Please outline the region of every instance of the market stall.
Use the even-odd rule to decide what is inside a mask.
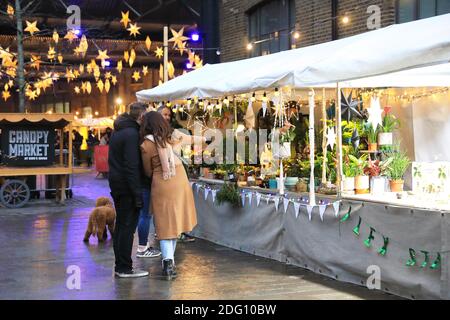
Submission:
[[[31,191],[48,191],[37,188],[30,189],[26,179],[36,176],[57,176],[56,189],[58,198],[62,203],[66,196],[68,177],[76,171],[73,166],[72,155],[72,142],[71,135],[68,135],[68,155],[64,157],[65,130],[71,131],[73,115],[67,114],[8,114],[0,114],[1,144],[1,157],[0,176],[2,180],[2,185],[0,191],[0,198],[3,205],[7,207],[16,208],[23,206],[29,201]],[[60,139],[57,144],[57,135]]]
[[[435,152],[444,145],[448,130],[450,100],[448,86],[450,82],[450,14],[390,27],[328,43],[235,62],[207,66],[155,88],[137,93],[138,98],[145,101],[160,102],[188,99],[171,105],[178,114],[187,113],[186,128],[191,129],[196,122],[214,132],[227,129],[216,124],[227,115],[231,120],[227,128],[235,128],[232,139],[238,139],[239,134],[268,128],[271,136],[258,150],[257,164],[219,164],[202,170],[206,178],[223,178],[227,183],[202,178],[193,182],[199,219],[196,235],[230,247],[301,266],[337,279],[364,285],[375,269],[381,272],[381,285],[372,287],[410,298],[449,298],[448,221],[450,210],[450,158],[446,151]],[[425,128],[430,131],[430,135],[418,133]],[[261,143],[260,137],[248,145]],[[277,132],[282,142],[273,139]]]

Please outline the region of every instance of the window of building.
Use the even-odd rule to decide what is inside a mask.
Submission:
[[[250,56],[259,56],[290,49],[292,41],[292,34],[295,28],[295,0],[273,0],[266,1],[256,7],[252,8],[248,13],[248,24],[249,28],[248,32],[249,40],[253,45]]]
[[[42,112],[44,113],[48,112],[57,113],[71,113],[70,102],[65,95],[61,95],[57,98],[56,96],[52,95],[45,95],[41,97],[41,101],[42,101],[38,107],[38,112]]]
[[[426,18],[443,14],[450,13],[450,0],[397,0],[397,23],[401,23],[408,22],[415,20]]]

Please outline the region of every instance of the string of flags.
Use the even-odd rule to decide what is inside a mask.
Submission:
[[[406,263],[407,267],[419,266],[417,255],[418,255],[417,251],[423,254],[423,260],[421,264],[420,263],[420,268],[425,268],[429,266],[432,270],[439,269],[441,264],[441,252],[434,252],[435,259],[431,264],[430,260],[431,252],[426,250],[416,250],[413,248],[409,248],[409,258]],[[368,248],[372,248],[372,242],[375,238],[375,234],[379,234],[383,239],[383,246],[376,252],[384,257],[387,253],[389,243],[393,241],[390,238],[379,232],[372,226],[366,224],[369,229],[369,234],[367,238],[363,241],[364,245]],[[363,223],[361,216],[359,216],[357,225],[353,228],[353,232],[358,238],[360,235],[361,224]],[[350,205],[348,212],[341,218],[340,222],[345,222],[351,218],[352,207]]]
[[[326,200],[319,200],[317,205],[310,205],[308,197],[293,198],[289,198],[285,196],[262,193],[256,191],[242,190],[240,194],[242,208],[247,204],[251,207],[254,197],[258,208],[263,198],[266,202],[266,204],[273,203],[277,212],[278,211],[281,203],[283,207],[284,213],[287,213],[290,203],[293,205],[296,218],[298,218],[301,207],[305,207],[310,221],[312,220],[313,209],[317,207],[320,218],[323,223],[324,217],[327,208],[329,207],[333,208],[334,216],[338,218],[340,206],[340,199],[333,202]],[[212,188],[205,184],[200,184],[195,182],[191,182],[191,186],[193,187],[195,192],[199,193],[201,188],[203,189],[204,199],[207,200],[210,193],[211,193],[213,202],[215,202],[216,196],[218,190]]]

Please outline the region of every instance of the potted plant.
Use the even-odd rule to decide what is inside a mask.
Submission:
[[[343,191],[346,193],[352,193],[353,195],[355,188],[355,178],[357,171],[357,170],[356,166],[352,163],[348,161],[348,162],[344,163],[343,166],[343,175],[344,173],[343,182]]]
[[[388,160],[384,161],[377,160],[373,161],[369,158],[368,165],[365,169],[365,174],[370,176],[370,188],[371,194],[375,195],[384,193],[386,189],[387,182],[386,177],[382,175],[386,170],[390,162],[390,157]]]
[[[291,127],[285,131],[281,133],[280,142],[281,144],[279,152],[280,152],[280,158],[286,158],[291,157],[291,142],[293,142],[296,136],[294,127]]]
[[[402,192],[404,183],[403,177],[411,162],[405,153],[399,151],[393,153],[390,159],[389,165],[387,166],[386,173],[389,178],[391,192]]]
[[[366,136],[367,135],[368,152],[374,152],[378,150],[378,145],[377,141],[378,135],[378,127],[375,129],[374,129],[372,124],[370,123],[366,123],[364,127]]]
[[[386,107],[384,110],[385,115],[384,116],[382,122],[380,133],[378,135],[378,143],[380,147],[388,147],[392,145],[393,143],[393,131],[399,128],[400,124],[400,122],[395,116],[390,113],[391,109],[392,108]]]
[[[369,176],[364,174],[364,171],[367,166],[367,155],[365,154],[358,158],[353,155],[349,154],[348,156],[350,160],[350,162],[354,164],[355,170],[355,193],[358,194],[364,194],[369,193],[370,185],[370,180]]]
[[[233,207],[240,207],[241,205],[240,196],[239,191],[235,183],[225,183],[217,193],[216,196],[217,203],[220,205],[226,202],[230,203]]]

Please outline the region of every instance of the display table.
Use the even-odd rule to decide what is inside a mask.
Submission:
[[[450,242],[450,212],[414,208],[412,203],[392,204],[384,202],[369,201],[368,196],[356,196],[341,201],[339,212],[337,218],[332,208],[327,208],[322,221],[315,207],[310,221],[305,206],[301,207],[297,218],[293,204],[289,205],[285,213],[282,201],[278,207],[264,195],[265,189],[252,188],[251,192],[263,194],[258,205],[253,194],[251,205],[248,200],[243,207],[235,208],[226,203],[222,205],[213,202],[213,196],[204,191],[205,187],[215,189],[221,188],[198,180],[193,186],[198,218],[198,225],[193,232],[195,236],[232,248],[301,267],[337,280],[361,285],[365,285],[372,272],[367,271],[374,266],[379,267],[381,280],[381,290],[411,299],[450,299],[450,292],[448,253]],[[407,266],[406,262],[410,259],[409,248],[415,249],[417,262],[415,266]],[[390,238],[385,255],[379,255],[378,250],[384,245],[383,236]],[[442,263],[435,269],[429,268],[436,259],[438,251],[441,255]],[[373,239],[369,248],[364,243],[370,232],[371,228],[375,230]],[[361,217],[360,236],[355,235],[353,230],[359,221]],[[422,268],[425,257],[421,251],[429,251],[428,264]],[[346,221],[341,221],[343,217],[351,207],[351,213]],[[300,198],[300,194],[289,194],[288,197]],[[317,200],[331,198],[318,196]]]

